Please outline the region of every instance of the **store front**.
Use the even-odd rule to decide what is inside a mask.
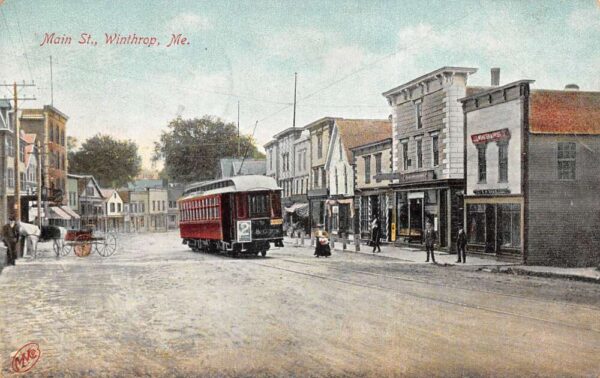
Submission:
[[[325,204],[328,194],[328,189],[313,189],[308,191],[307,198],[308,196],[309,210],[310,228],[312,233],[317,229],[328,228],[327,215]]]
[[[360,234],[362,239],[371,239],[371,225],[374,218],[376,215],[378,217],[382,228],[381,240],[389,240],[392,214],[391,202],[387,192],[381,190],[380,192],[361,195],[359,198],[360,202]]]
[[[326,201],[327,213],[329,221],[329,229],[333,234],[342,235],[354,234],[353,226],[354,210],[353,202],[355,201],[351,198],[346,198],[344,199],[330,199]]]
[[[522,199],[518,197],[472,198],[465,198],[465,207],[466,229],[468,240],[468,248],[471,253],[493,254],[498,257],[510,260],[522,260],[523,242],[523,210]]]
[[[410,188],[396,188],[395,193],[394,223],[391,229],[395,229],[395,240],[401,243],[422,243],[424,231],[427,223],[431,223],[438,236],[437,241],[439,248],[454,250],[456,237],[459,228],[462,223],[463,212],[462,189],[459,183],[449,186],[425,186]]]

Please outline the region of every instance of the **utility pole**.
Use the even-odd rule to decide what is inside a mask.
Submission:
[[[238,134],[237,136],[238,140],[237,153],[238,159],[240,156],[240,103],[238,100],[237,113],[237,128]]]
[[[39,140],[36,141],[35,150],[37,167],[36,171],[37,185],[37,210],[38,220],[37,224],[41,229],[42,223],[41,207],[42,195],[42,166],[40,157],[40,153],[41,145]]]
[[[36,85],[32,83],[30,84],[24,83],[18,85],[15,81],[12,85],[13,89],[13,96],[14,108],[13,112],[14,120],[14,144],[15,148],[14,161],[14,173],[15,177],[14,188],[14,216],[17,221],[21,221],[21,213],[20,192],[21,188],[20,181],[20,149],[21,145],[20,140],[20,124],[18,114],[18,101],[35,100],[35,98],[19,98],[18,95],[17,87],[30,87]],[[10,86],[10,84],[3,84],[0,86]]]
[[[50,68],[51,90],[51,106],[53,106],[53,68],[52,59],[52,55],[50,55]]]
[[[293,128],[295,128],[296,122],[296,100],[297,82],[297,74],[295,71],[294,90],[294,94],[293,113]]]

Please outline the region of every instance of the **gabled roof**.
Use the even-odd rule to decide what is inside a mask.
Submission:
[[[239,175],[262,175],[266,174],[266,159],[247,159],[243,160],[243,166],[242,163],[242,159],[232,158],[223,158],[219,160],[219,172],[220,178],[230,177]],[[241,173],[240,171],[241,166]]]
[[[127,190],[118,190],[117,192],[118,194],[121,198],[124,203],[128,203],[129,201],[129,193],[131,193]]]
[[[532,90],[530,96],[529,127],[531,133],[542,134],[577,134],[600,135],[600,92],[569,91],[563,90]]]
[[[356,119],[352,120],[348,119],[337,119],[335,124],[338,130],[348,161],[351,161],[352,155],[351,149],[361,145],[368,144],[384,140],[392,137],[392,126],[389,120],[376,119],[372,120],[366,119]]]
[[[115,191],[114,189],[110,189],[100,188],[100,192],[103,198],[105,199],[109,199]]]
[[[21,138],[26,142],[25,149],[25,154],[24,158],[25,162],[25,167],[28,167],[30,162],[31,157],[32,157],[34,152],[35,142],[37,135],[35,134],[22,133],[22,134]]]

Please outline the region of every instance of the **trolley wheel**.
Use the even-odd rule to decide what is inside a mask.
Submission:
[[[92,251],[93,246],[89,234],[83,234],[76,237],[73,246],[74,254],[79,257],[84,257],[89,256]]]
[[[96,252],[100,255],[104,257],[108,257],[112,255],[116,252],[117,244],[117,239],[115,234],[111,233],[107,233],[100,238],[96,244]]]
[[[260,253],[262,257],[266,257],[267,251],[268,250],[261,250]]]

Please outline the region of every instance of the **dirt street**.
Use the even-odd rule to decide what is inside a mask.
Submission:
[[[38,342],[42,355],[30,373],[39,376],[85,375],[91,376],[423,376],[600,376],[600,285],[561,280],[487,273],[469,269],[418,264],[374,256],[337,252],[329,259],[315,259],[309,249],[288,247],[270,250],[266,258],[234,258],[192,252],[180,242],[177,233],[172,233],[120,235],[118,252],[110,258],[69,256],[58,259],[46,252],[36,260],[20,260],[16,267],[6,267],[0,275],[0,356],[2,376],[10,375],[11,354],[28,342]]]

